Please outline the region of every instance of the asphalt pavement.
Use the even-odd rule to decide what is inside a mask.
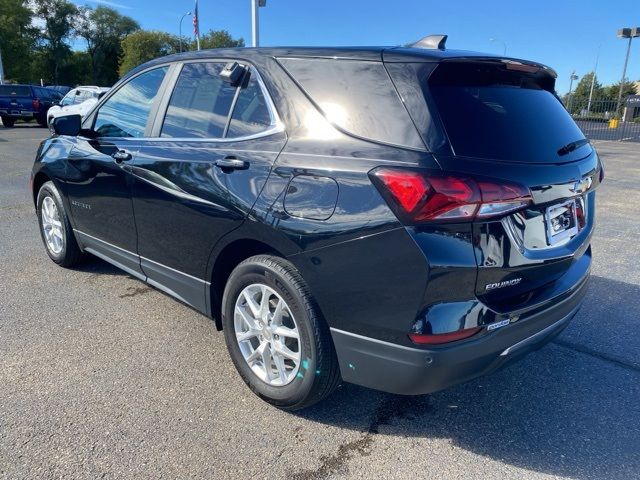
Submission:
[[[49,260],[40,239],[27,181],[38,143],[47,135],[46,129],[20,124],[12,130],[0,126],[0,479],[57,478],[222,478],[316,479],[335,478],[528,478],[640,478],[640,143],[601,142],[596,145],[605,162],[607,179],[600,189],[591,286],[582,310],[563,334],[551,344],[494,375],[424,397],[397,397],[346,384],[320,405],[296,414],[281,412],[255,397],[236,374],[219,333],[211,320],[96,258],[76,269],[62,269]]]

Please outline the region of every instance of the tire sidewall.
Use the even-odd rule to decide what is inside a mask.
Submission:
[[[317,349],[311,325],[310,314],[301,296],[288,277],[265,262],[257,261],[240,265],[232,274],[227,283],[223,297],[223,307],[222,312],[225,338],[228,349],[233,362],[243,379],[257,395],[268,400],[275,405],[286,406],[294,405],[304,400],[313,387],[316,368]],[[245,287],[256,283],[261,283],[270,287],[278,293],[287,304],[295,320],[299,332],[301,353],[301,361],[298,374],[291,383],[284,386],[273,386],[269,385],[256,376],[243,357],[236,339],[234,323],[234,313],[235,305],[239,295]]]
[[[37,214],[40,233],[46,252],[51,259],[58,264],[63,263],[66,257],[69,244],[69,232],[68,223],[62,200],[54,184],[50,181],[44,184],[38,193],[37,202]],[[42,218],[42,206],[43,202],[46,197],[51,197],[57,207],[62,227],[63,243],[63,249],[58,253],[51,251],[45,237]]]

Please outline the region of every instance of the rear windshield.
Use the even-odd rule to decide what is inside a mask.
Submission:
[[[31,92],[30,87],[26,86],[2,85],[0,85],[0,96],[31,96]]]
[[[455,154],[463,156],[532,163],[549,163],[570,161],[584,157],[590,147],[580,147],[569,153],[561,148],[585,138],[557,97],[552,93],[554,81],[550,74],[541,69],[524,65],[489,62],[469,63],[444,63],[437,67],[429,79],[429,87]]]

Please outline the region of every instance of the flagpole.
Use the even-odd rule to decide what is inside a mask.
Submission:
[[[200,37],[199,22],[198,1],[199,0],[195,0],[194,22],[194,32],[196,36],[196,44],[198,52],[201,48],[200,47]]]

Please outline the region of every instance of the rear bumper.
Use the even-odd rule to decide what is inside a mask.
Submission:
[[[588,283],[587,278],[568,296],[558,303],[549,302],[549,307],[528,318],[491,332],[476,339],[472,338],[449,346],[427,349],[419,349],[390,343],[332,328],[331,333],[339,360],[342,377],[344,381],[395,394],[416,395],[434,392],[495,371],[530,352],[541,347],[560,333],[568,324],[580,308]]]
[[[21,110],[19,109],[0,109],[0,115],[9,117],[14,118],[32,118],[36,116],[37,112]]]

